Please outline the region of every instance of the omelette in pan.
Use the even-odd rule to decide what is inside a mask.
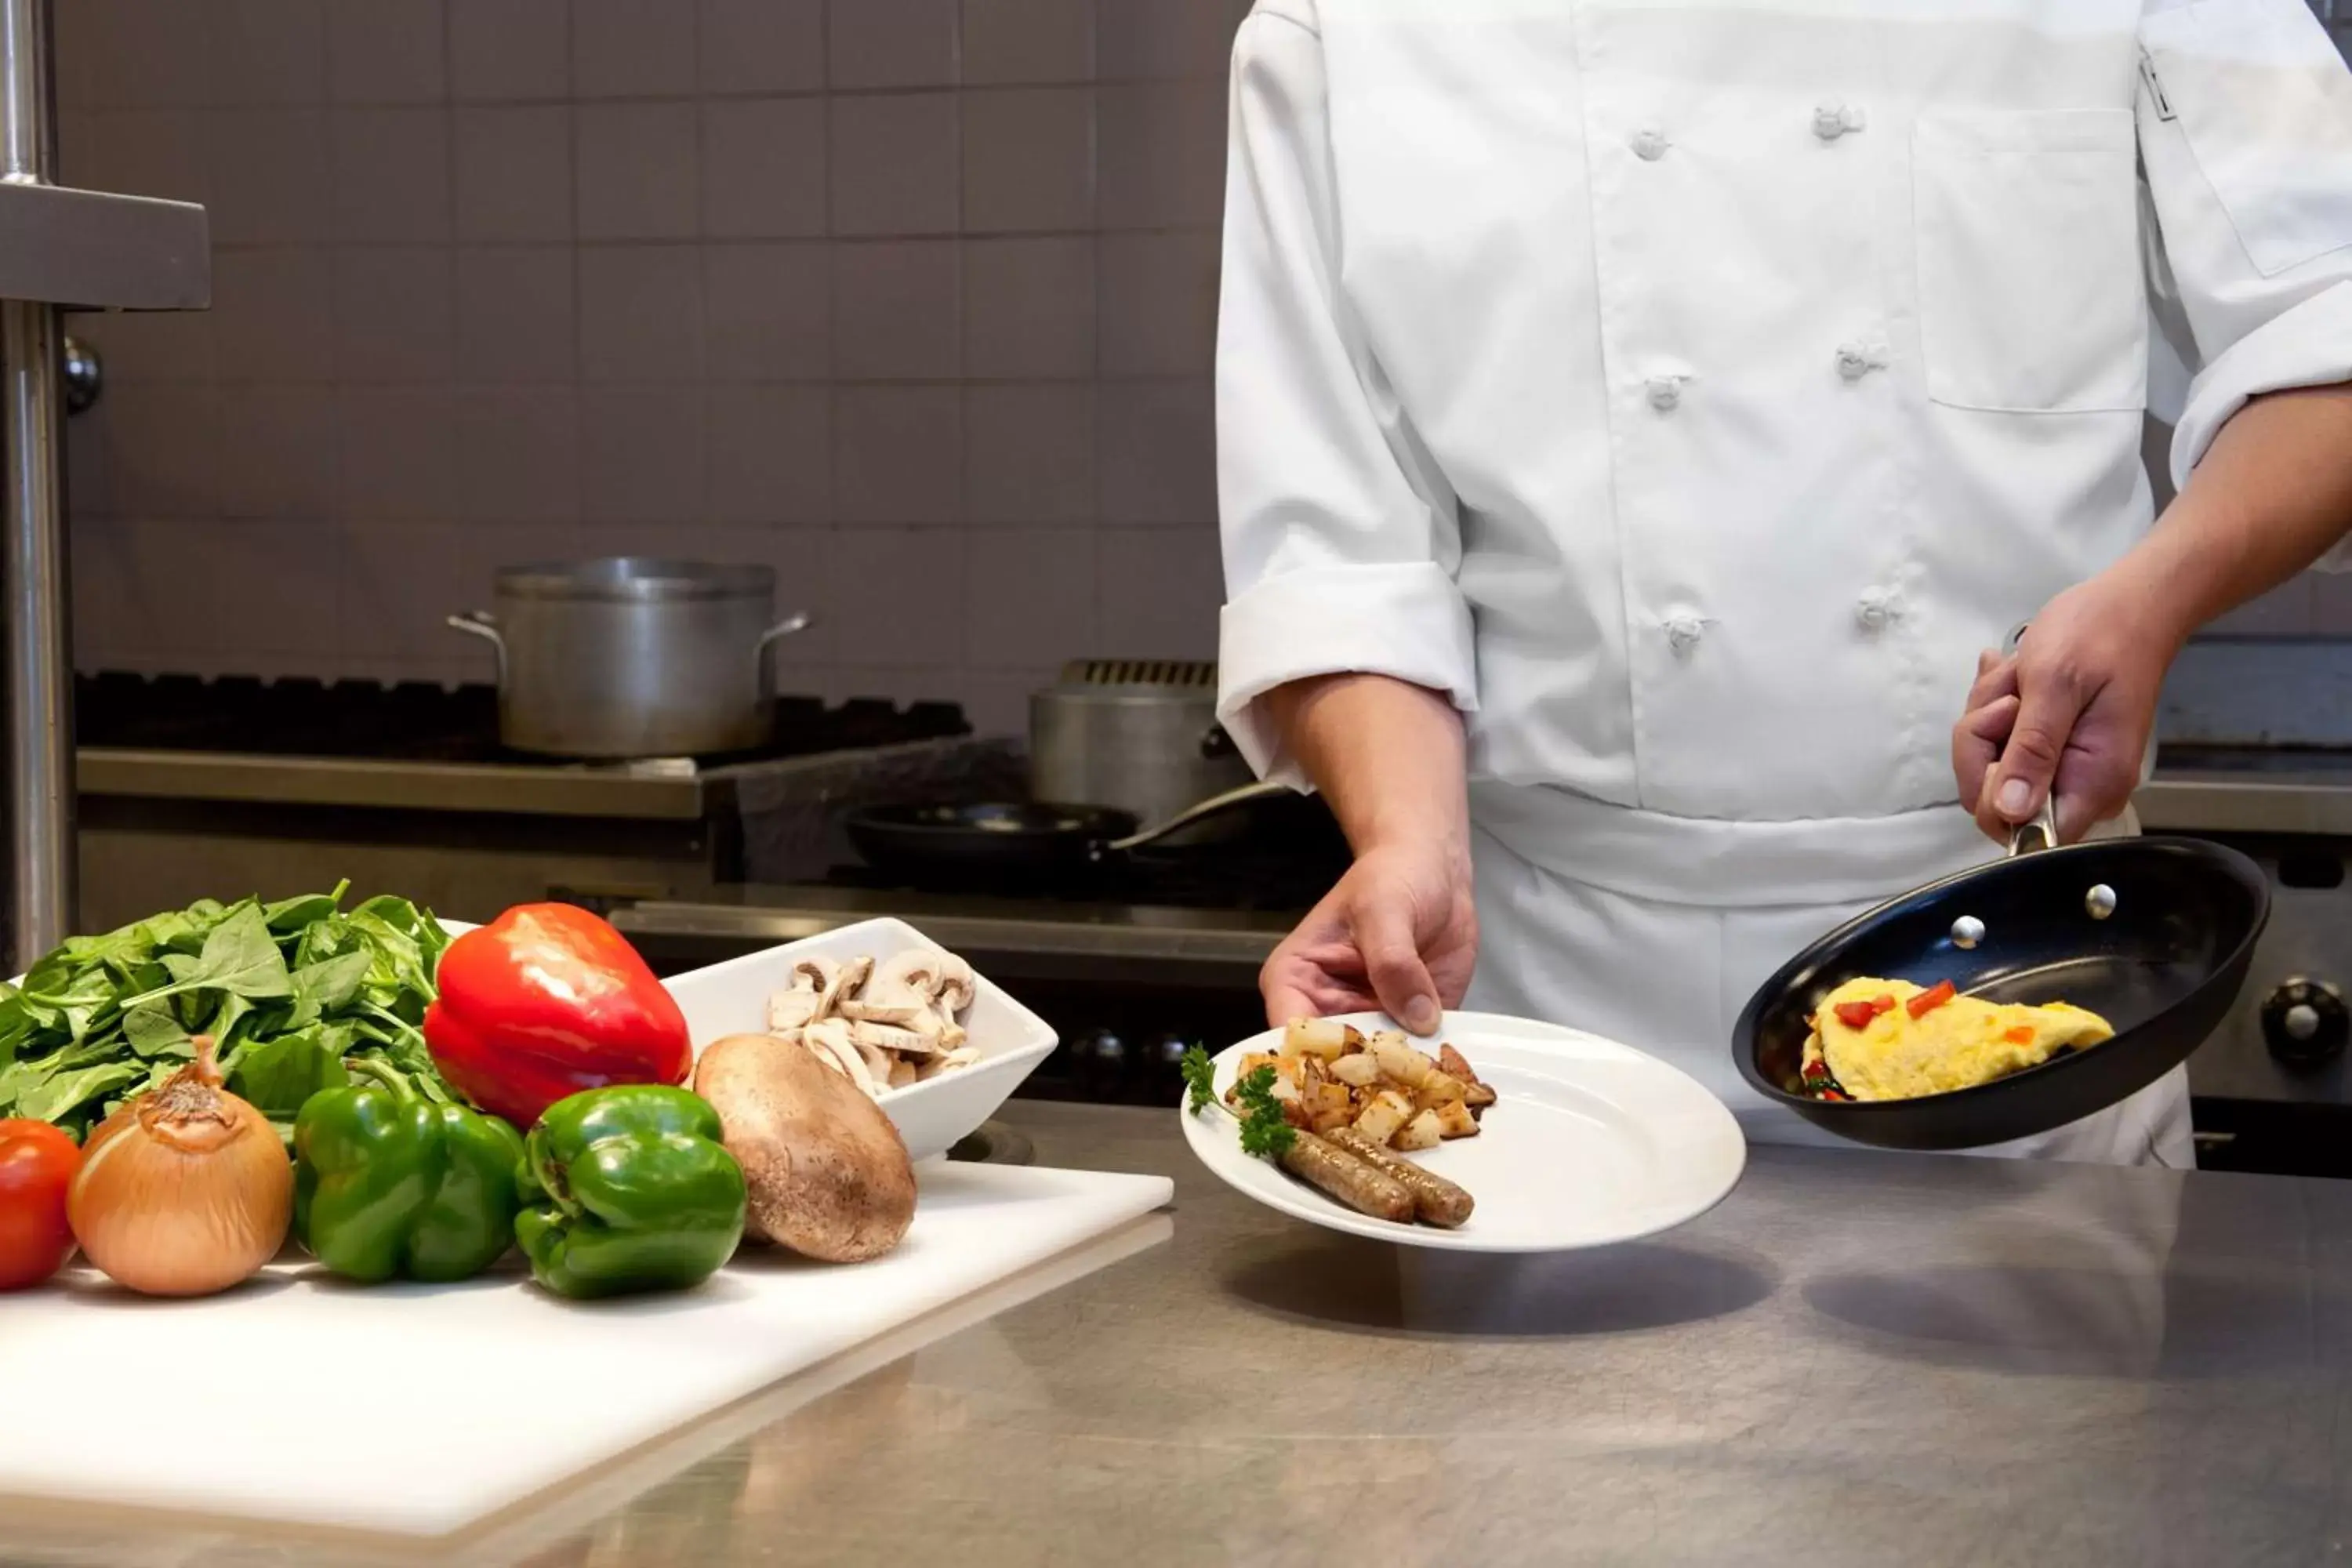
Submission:
[[[2097,1015],[2062,1002],[2038,1005],[1995,1003],[1958,994],[1948,981],[1927,989],[1908,982],[1864,978],[1850,981],[1833,990],[1815,1011],[1802,1061],[1803,1092],[1815,1099],[1866,1101],[1912,1099],[1971,1088],[2038,1066],[2065,1052],[2086,1048],[2114,1037],[2113,1026]]]

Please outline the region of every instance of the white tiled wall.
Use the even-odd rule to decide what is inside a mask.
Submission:
[[[783,645],[783,682],[803,691],[963,699],[985,725],[1019,728],[1025,692],[1067,657],[1212,655],[1218,598],[1210,394],[1225,60],[1242,0],[58,0],[62,140],[68,179],[206,202],[216,236],[215,308],[206,315],[73,318],[106,362],[106,396],[69,426],[79,660],[85,667],[486,679],[488,657],[441,617],[480,602],[499,563],[581,553],[665,552],[769,562],[822,628]]]

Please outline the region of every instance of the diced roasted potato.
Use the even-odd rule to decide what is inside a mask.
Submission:
[[[1355,1129],[1377,1143],[1386,1146],[1398,1130],[1414,1114],[1411,1101],[1396,1090],[1384,1090],[1373,1097],[1359,1115],[1355,1123]]]
[[[1442,1139],[1442,1131],[1437,1112],[1424,1110],[1413,1117],[1396,1133],[1391,1146],[1401,1152],[1412,1152],[1434,1147]]]
[[[1430,1058],[1414,1049],[1403,1035],[1383,1032],[1373,1037],[1370,1048],[1383,1073],[1406,1087],[1418,1089],[1433,1065]]]
[[[1377,1058],[1369,1052],[1358,1052],[1339,1058],[1330,1063],[1328,1068],[1331,1077],[1344,1084],[1360,1089],[1370,1089],[1380,1082],[1381,1075]]]
[[[1464,1100],[1467,1088],[1454,1077],[1433,1067],[1425,1075],[1415,1095],[1416,1104],[1424,1110]]]
[[[1437,1108],[1433,1113],[1438,1121],[1441,1137],[1449,1140],[1477,1135],[1480,1126],[1465,1100],[1455,1100]]]
[[[1475,1084],[1479,1081],[1474,1069],[1454,1047],[1449,1043],[1441,1045],[1437,1059],[1440,1069],[1466,1085]]]
[[[1311,1130],[1319,1132],[1350,1125],[1356,1113],[1352,1100],[1345,1086],[1327,1083],[1309,1091],[1302,1097],[1302,1103],[1307,1110]]]
[[[1495,1103],[1496,1096],[1492,1087],[1482,1083],[1472,1083],[1465,1088],[1465,1101],[1474,1111],[1482,1110]]]
[[[1285,1049],[1287,1054],[1312,1056],[1328,1059],[1341,1055],[1347,1048],[1349,1030],[1346,1026],[1330,1019],[1295,1019],[1286,1028]]]
[[[1278,1074],[1272,1084],[1271,1094],[1276,1100],[1286,1104],[1300,1103],[1302,1099],[1300,1089],[1292,1079]]]
[[[1264,1067],[1271,1066],[1280,1069],[1280,1058],[1275,1054],[1264,1052],[1251,1052],[1244,1055],[1238,1066],[1235,1076],[1237,1080]]]

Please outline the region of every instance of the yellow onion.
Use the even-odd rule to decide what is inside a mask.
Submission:
[[[68,1193],[68,1219],[84,1256],[117,1283],[150,1296],[196,1296],[224,1290],[254,1274],[279,1251],[291,1220],[294,1183],[291,1164],[274,1129],[254,1107],[224,1089],[212,1038],[195,1037],[196,1058],[161,1086],[116,1110],[89,1137]]]

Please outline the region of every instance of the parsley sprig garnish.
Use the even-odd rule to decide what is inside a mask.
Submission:
[[[1276,1075],[1272,1065],[1262,1066],[1239,1079],[1234,1088],[1239,1109],[1223,1104],[1214,1091],[1214,1065],[1203,1048],[1196,1045],[1185,1052],[1179,1065],[1188,1087],[1188,1110],[1196,1115],[1214,1105],[1234,1116],[1240,1124],[1240,1143],[1245,1154],[1277,1160],[1296,1144],[1297,1134],[1272,1092]]]

